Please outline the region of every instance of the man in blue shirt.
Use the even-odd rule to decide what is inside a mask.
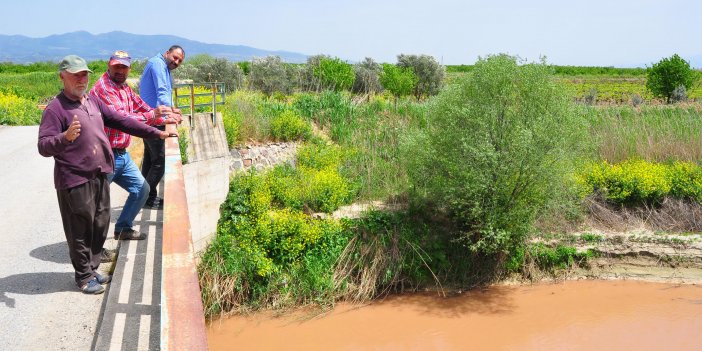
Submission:
[[[179,109],[175,108],[172,99],[172,82],[171,71],[175,69],[183,62],[185,54],[183,48],[177,45],[173,45],[163,54],[159,54],[149,59],[145,67],[140,80],[140,97],[153,108],[162,105],[172,107],[174,113],[180,114]],[[165,145],[163,140],[144,140],[144,153],[141,172],[150,187],[149,194],[144,208],[163,209],[163,200],[157,196],[157,187],[164,174],[165,162]]]

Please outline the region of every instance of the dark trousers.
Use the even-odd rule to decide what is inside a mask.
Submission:
[[[157,187],[164,174],[165,166],[165,142],[161,139],[144,139],[144,152],[141,170],[141,172],[150,187],[149,198],[153,198],[157,196]]]
[[[68,245],[70,259],[75,271],[75,281],[81,287],[94,277],[94,272],[100,264],[100,254],[108,232],[110,220],[110,207],[109,184],[105,175],[101,174],[88,182],[72,188],[63,190],[56,190],[65,234]]]

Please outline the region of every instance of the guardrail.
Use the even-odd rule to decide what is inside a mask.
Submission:
[[[175,84],[173,89],[175,97],[174,104],[178,109],[189,108],[191,119],[194,114],[196,107],[211,107],[212,111],[213,125],[217,111],[217,105],[224,105],[225,101],[225,84],[220,82],[206,82],[204,83],[181,83]],[[196,103],[196,97],[211,97],[210,101],[206,103]],[[207,87],[210,91],[206,93],[195,93],[196,87]],[[186,95],[178,92],[186,87],[189,92]],[[181,100],[187,100],[188,104],[181,104]]]
[[[181,350],[196,351],[208,349],[204,314],[196,267],[183,173],[179,147],[177,138],[167,138],[165,145],[164,205],[162,250],[161,333],[161,350]],[[170,132],[176,132],[176,125],[169,124],[166,128]]]

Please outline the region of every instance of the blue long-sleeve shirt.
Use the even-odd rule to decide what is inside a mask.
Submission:
[[[148,60],[140,79],[139,95],[150,107],[155,108],[160,105],[172,107],[172,81],[171,74],[166,61],[162,54],[158,54]]]

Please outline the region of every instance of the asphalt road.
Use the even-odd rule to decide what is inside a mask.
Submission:
[[[53,158],[43,158],[37,151],[38,126],[22,127],[0,127],[0,210],[0,295],[0,348],[4,350],[90,350],[103,304],[103,295],[84,295],[76,286],[63,231],[53,181]],[[126,192],[112,189],[112,203],[121,205]],[[107,247],[114,247],[115,241],[108,237]],[[113,206],[113,223],[115,211]]]

